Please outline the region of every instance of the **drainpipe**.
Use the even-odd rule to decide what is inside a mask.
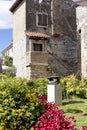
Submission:
[[[53,27],[53,0],[51,0],[51,29],[52,33],[51,33],[53,37],[54,32]]]

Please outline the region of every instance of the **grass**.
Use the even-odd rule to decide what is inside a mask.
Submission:
[[[62,104],[64,104],[60,107],[58,107],[64,110],[66,114],[67,118],[69,116],[74,116],[76,120],[76,127],[80,130],[81,126],[87,126],[87,99],[75,99],[71,100],[64,100]]]

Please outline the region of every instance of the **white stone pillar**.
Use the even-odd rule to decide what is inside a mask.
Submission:
[[[47,79],[49,79],[49,82],[47,88],[47,102],[54,103],[59,106],[63,105],[62,104],[62,89],[60,85],[58,83],[58,79],[57,78],[59,77],[52,77]]]

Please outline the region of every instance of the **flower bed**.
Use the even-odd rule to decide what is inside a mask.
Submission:
[[[43,86],[41,89],[41,85],[46,87],[46,81],[44,85],[44,79],[43,81],[39,80],[34,82],[34,81],[31,82],[27,84],[27,80],[23,79],[9,78],[1,76],[0,79],[0,130],[40,130],[76,130],[76,128],[75,124],[76,120],[72,117],[66,118],[65,114],[63,110],[59,110],[55,105],[56,104],[48,103],[46,101],[47,97],[41,95],[46,95],[46,91],[43,91]],[[87,126],[83,126],[80,130],[87,130]],[[38,92],[37,94],[36,88],[37,87]],[[36,83],[36,87],[35,85]]]
[[[46,96],[38,96],[38,97],[43,105],[44,111],[44,113],[39,117],[37,122],[32,128],[32,129],[37,130],[75,130],[76,128],[75,129],[75,125],[76,119],[75,121],[74,117],[71,117],[67,118],[66,119],[65,114],[63,110],[59,110],[55,105],[56,104],[48,103],[46,101]]]

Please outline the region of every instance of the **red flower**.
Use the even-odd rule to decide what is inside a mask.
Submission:
[[[38,119],[39,123],[37,123],[33,126],[34,130],[75,130],[75,128],[74,121],[75,123],[74,117],[66,118],[65,119],[64,111],[62,110],[58,110],[60,109],[56,108],[55,104],[50,103],[46,103],[46,100],[44,104],[43,104],[45,112],[44,110],[44,112]]]

